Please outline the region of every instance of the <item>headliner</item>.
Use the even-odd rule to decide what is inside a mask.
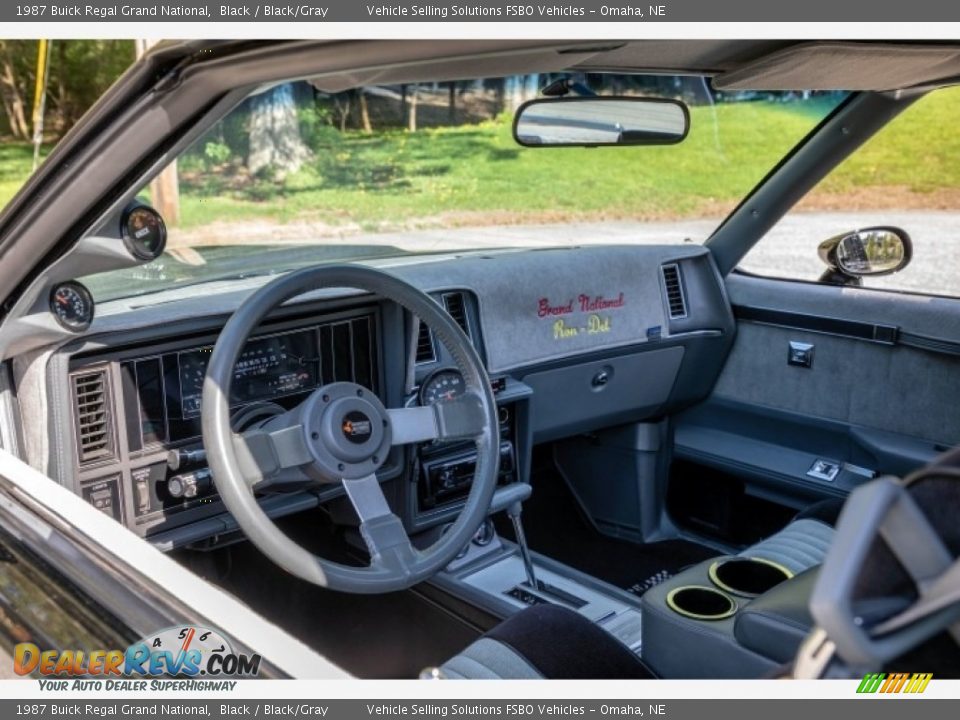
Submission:
[[[545,72],[608,72],[712,75],[717,88],[736,90],[827,90],[886,91],[950,83],[960,76],[960,43],[873,41],[703,40],[612,40],[608,41],[507,41],[491,46],[481,55],[462,55],[462,44],[449,41],[417,41],[431,46],[437,60],[428,59],[415,64],[327,74],[311,79],[320,90],[336,92],[364,85],[446,81]]]

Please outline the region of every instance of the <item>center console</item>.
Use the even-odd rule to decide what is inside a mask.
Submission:
[[[644,661],[658,675],[668,678],[752,678],[765,677],[792,659],[814,623],[807,608],[817,569],[808,570],[795,577],[788,570],[766,560],[736,556],[715,558],[689,568],[650,589],[642,596]]]
[[[533,605],[549,603],[563,606],[577,612],[606,630],[639,655],[642,641],[640,601],[636,596],[542,555],[531,552],[537,587],[531,587],[520,549],[517,545],[497,536],[484,546],[473,543],[462,556],[450,564],[445,571],[434,577],[431,582],[447,593],[502,619]]]

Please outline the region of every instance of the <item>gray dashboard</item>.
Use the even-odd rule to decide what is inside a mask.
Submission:
[[[707,396],[733,340],[734,323],[724,286],[706,248],[685,246],[604,246],[475,253],[431,258],[411,257],[374,263],[445,302],[450,294],[461,298],[462,323],[487,364],[489,373],[511,389],[499,399],[511,419],[503,430],[515,479],[525,480],[532,444],[623,423],[669,414]],[[89,330],[60,345],[13,359],[14,377],[24,412],[49,407],[43,426],[54,442],[25,442],[32,463],[144,535],[153,536],[190,524],[194,539],[231,530],[214,492],[188,508],[157,501],[157,491],[170,477],[163,465],[170,450],[198,448],[199,437],[182,429],[186,412],[171,405],[171,378],[183,381],[171,358],[192,357],[215,342],[218,329],[247,296],[270,278],[204,284],[202,294],[173,291],[103,304]],[[326,352],[335,325],[369,323],[374,369],[368,377],[388,407],[411,401],[411,392],[432,372],[452,364],[444,350],[432,342],[433,356],[418,358],[417,324],[402,308],[351,289],[325,288],[309,293],[276,310],[263,330],[264,337],[293,332],[301,343],[316,343],[318,353]],[[77,376],[88,379],[100,372],[103,409],[108,415],[112,446],[101,457],[82,459]],[[143,422],[145,400],[136,398],[138,374],[165,376],[162,432],[146,440],[130,428]],[[407,525],[419,526],[416,506],[403,498],[415,492],[417,460],[397,449],[381,476],[381,481],[396,481],[395,502],[408,508]],[[337,497],[337,487],[323,492],[264,498],[280,512],[307,507]],[[328,377],[319,371],[301,389],[304,393]],[[298,402],[298,393],[287,393],[278,402]],[[450,513],[432,514],[439,523]]]

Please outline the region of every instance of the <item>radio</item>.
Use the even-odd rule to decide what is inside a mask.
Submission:
[[[420,481],[418,485],[418,504],[420,510],[428,510],[460,500],[468,494],[475,473],[477,454],[471,451],[455,456],[445,456],[432,461],[425,461],[422,466]],[[500,447],[500,462],[498,484],[507,484],[516,481],[516,468],[513,444],[509,441],[502,441]]]

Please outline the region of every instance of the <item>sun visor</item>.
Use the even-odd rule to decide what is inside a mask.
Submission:
[[[597,52],[590,50],[547,48],[515,54],[508,53],[458,58],[446,58],[441,61],[426,63],[415,63],[359,70],[354,72],[341,72],[310,78],[309,82],[322,92],[339,92],[360,86],[379,85],[395,85],[422,82],[442,82],[470,80],[480,77],[500,77],[518,74],[556,73],[566,71],[572,64],[585,58],[593,57]]]
[[[713,85],[717,90],[745,90],[768,91],[811,90],[885,91],[912,87],[960,76],[960,47],[954,46],[888,44],[878,43],[810,43],[775,52],[748,63],[736,70],[720,74],[714,78]]]

